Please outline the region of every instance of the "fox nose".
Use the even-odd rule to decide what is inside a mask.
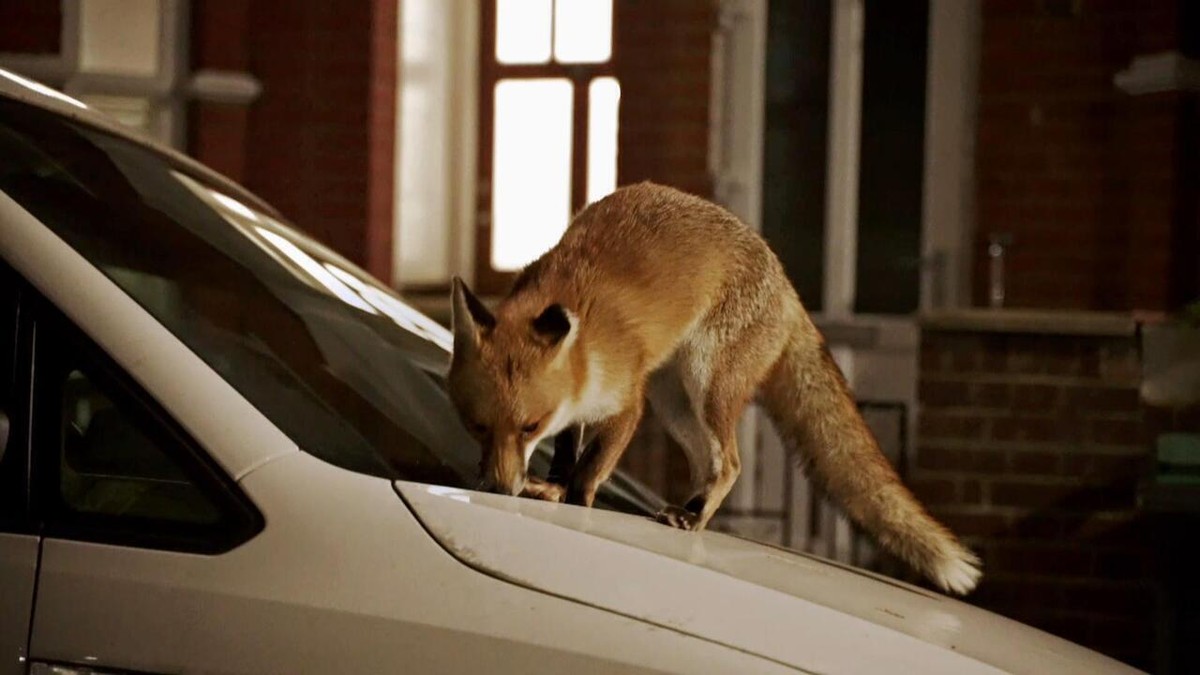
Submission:
[[[526,477],[522,467],[515,467],[509,466],[504,462],[499,462],[484,469],[477,484],[477,490],[517,496],[523,491],[526,481]]]
[[[491,492],[516,496],[522,492],[526,483],[526,479],[524,475],[517,475],[506,478],[500,478],[490,475],[485,475],[478,481],[476,489],[487,492]]]
[[[507,494],[514,496],[518,496],[523,490],[526,480],[524,475],[516,475],[510,479],[506,487],[507,489]]]

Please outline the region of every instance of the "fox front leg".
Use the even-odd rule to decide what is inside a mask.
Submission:
[[[584,425],[580,424],[565,429],[555,436],[554,445],[554,452],[547,478],[549,482],[567,486],[575,470],[582,450],[585,446],[583,441],[584,433]]]
[[[594,441],[589,441],[571,477],[567,498],[568,503],[591,507],[596,491],[610,476],[630,442],[641,418],[643,409],[643,398],[639,395],[634,397],[635,402],[623,411],[592,427],[595,434]]]
[[[556,435],[554,442],[554,452],[548,474],[545,480],[532,476],[527,477],[525,486],[520,496],[529,498],[555,502],[562,502],[567,494],[569,481],[577,465],[583,434],[582,425],[566,429]]]

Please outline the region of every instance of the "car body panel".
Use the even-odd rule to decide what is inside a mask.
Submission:
[[[0,255],[35,288],[80,327],[134,379],[154,396],[235,480],[277,455],[299,451],[296,445],[228,383],[100,271],[2,191],[0,196]]]
[[[0,533],[0,597],[3,601],[0,605],[0,675],[17,675],[25,672],[26,650],[38,560],[39,537],[34,535]]]
[[[929,673],[1008,672],[1102,673],[1135,672],[1123,664],[1049,634],[933,592],[812,557],[714,532],[693,533],[667,528],[646,518],[545,502],[397,481],[395,486],[432,535],[464,563],[501,578],[727,644],[734,644],[767,657],[817,672],[867,672],[881,669]]]
[[[635,672],[785,672],[786,668],[744,653],[479,574],[444,553],[397,498],[388,481],[339,469],[301,452],[273,461],[249,474],[241,484],[262,509],[268,526],[260,535],[232,551],[214,557],[46,539],[31,648],[33,658],[159,672],[381,672],[401,667],[408,672],[434,673]]]

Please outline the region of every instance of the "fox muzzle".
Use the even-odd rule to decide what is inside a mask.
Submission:
[[[516,447],[503,449],[494,448],[485,461],[483,465],[481,487],[485,490],[515,496],[520,494],[524,488],[526,480],[526,469],[523,455]]]

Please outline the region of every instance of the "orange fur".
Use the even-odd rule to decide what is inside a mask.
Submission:
[[[525,482],[525,453],[539,439],[572,425],[586,424],[596,440],[580,460],[565,494],[567,501],[590,505],[596,489],[611,473],[637,425],[646,401],[688,455],[696,495],[686,506],[665,509],[659,520],[686,529],[703,529],[721,504],[740,472],[735,426],[746,405],[757,393],[787,440],[852,518],[893,551],[945,589],[965,593],[978,581],[978,560],[926,511],[902,484],[862,420],[842,378],[777,259],[763,240],[727,211],[707,201],[667,187],[646,183],[622,188],[579,213],[556,246],[524,270],[493,315],[457,280],[454,292],[455,349],[450,372],[450,393],[466,423],[483,443],[483,478],[488,488],[557,500],[561,493]]]

